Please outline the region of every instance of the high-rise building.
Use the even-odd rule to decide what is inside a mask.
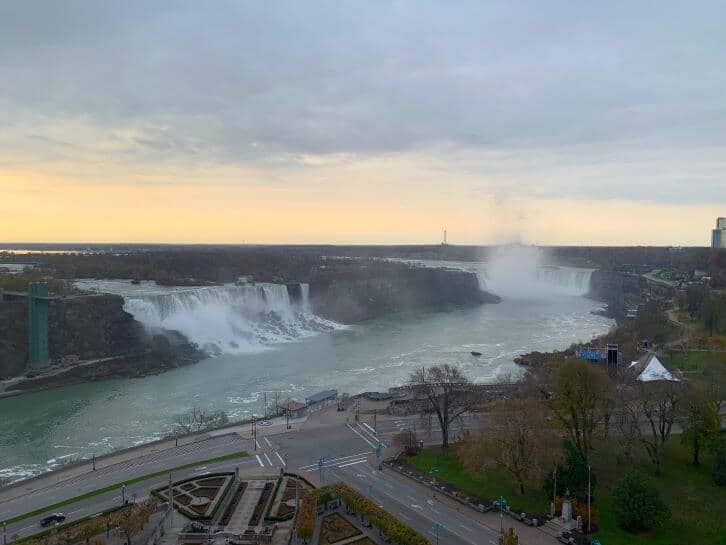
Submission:
[[[718,217],[716,224],[716,229],[712,230],[712,239],[711,248],[726,248],[726,218],[722,217]]]

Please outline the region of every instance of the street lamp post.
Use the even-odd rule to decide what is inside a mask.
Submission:
[[[320,457],[317,461],[317,463],[319,471],[320,481],[321,485],[324,484],[324,467],[325,459],[324,457]]]
[[[436,483],[436,475],[439,471],[439,467],[435,466],[434,466],[429,469],[428,474],[432,476],[433,478],[433,484],[435,487]]]
[[[439,522],[435,522],[432,527],[432,531],[435,535],[436,539],[436,545],[440,544],[439,543],[439,533],[442,528],[443,528],[443,524]]]
[[[500,509],[500,533],[504,534],[503,523],[503,511],[504,507],[506,504],[506,499],[502,496],[500,496],[500,498],[494,502]]]
[[[588,535],[591,531],[591,466],[592,465],[588,464]]]
[[[3,522],[3,545],[7,545],[7,523],[5,522]]]
[[[376,466],[378,470],[382,470],[381,457],[381,453],[383,448],[383,444],[379,443],[375,448],[376,458]]]
[[[125,505],[125,495],[126,489],[125,484],[122,484],[121,487],[121,501],[122,505]]]
[[[96,469],[96,465],[95,461],[96,457],[95,452],[92,456],[92,470],[95,471]]]

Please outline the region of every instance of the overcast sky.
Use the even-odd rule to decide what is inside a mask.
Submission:
[[[545,2],[301,1],[279,2],[45,1],[11,0],[0,3],[0,202],[0,240],[260,242],[438,242],[442,228],[448,228],[454,243],[512,242],[571,244],[707,244],[715,215],[726,215],[726,2]],[[25,221],[32,211],[38,221]]]

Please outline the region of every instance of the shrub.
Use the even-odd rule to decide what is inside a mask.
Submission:
[[[513,528],[509,528],[503,535],[499,537],[498,542],[499,545],[518,545],[519,541],[518,537]]]
[[[620,526],[629,531],[634,532],[652,529],[663,523],[670,515],[670,511],[660,498],[657,490],[648,484],[644,477],[637,473],[630,473],[616,488],[613,495],[615,515]]]

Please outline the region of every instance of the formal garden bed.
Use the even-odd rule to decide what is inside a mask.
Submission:
[[[303,482],[287,475],[279,479],[275,487],[275,491],[273,499],[270,505],[266,519],[273,521],[283,521],[291,519],[295,515],[297,493],[296,488],[300,487],[299,493],[302,494],[303,487],[305,486]]]
[[[241,482],[238,486],[231,501],[228,505],[223,515],[220,520],[220,525],[225,526],[229,523],[236,510],[239,503],[247,488],[247,482]]]
[[[363,533],[361,530],[347,520],[344,516],[339,513],[331,513],[323,517],[321,527],[320,534],[319,545],[331,545],[347,539]]]
[[[257,526],[261,521],[266,512],[268,501],[270,502],[274,486],[273,482],[268,481],[265,484],[261,495],[256,505],[249,521],[248,526],[253,527]]]
[[[234,481],[234,473],[223,473],[211,476],[193,477],[173,484],[173,500],[175,508],[190,519],[197,520],[208,520],[212,519]],[[151,492],[164,501],[168,501],[168,487],[162,487]]]

